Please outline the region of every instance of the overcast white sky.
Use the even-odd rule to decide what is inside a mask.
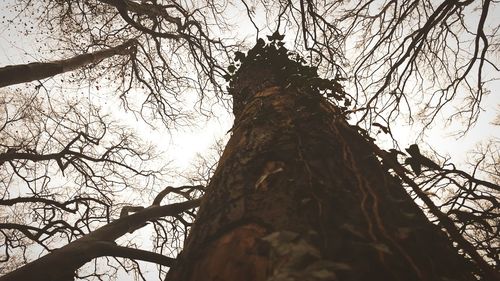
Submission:
[[[424,138],[424,142],[431,144],[433,148],[443,155],[450,155],[453,161],[459,163],[466,160],[465,152],[471,150],[479,141],[496,137],[500,137],[500,133],[497,127],[491,125],[500,109],[500,97],[497,92],[500,87],[500,82],[490,84],[491,94],[485,97],[483,104],[484,109],[476,126],[464,137],[460,138],[454,135],[456,129],[461,125],[457,123],[451,124],[436,123]],[[218,119],[209,120],[206,124],[200,123],[196,127],[184,128],[172,135],[160,130],[150,131],[141,124],[135,123],[146,133],[158,141],[162,148],[168,148],[169,158],[173,157],[176,161],[178,166],[185,168],[196,153],[202,152],[207,148],[217,139],[225,135],[232,122],[231,116],[221,109]],[[36,31],[27,35],[23,33],[25,27],[32,31],[31,26],[23,26],[8,24],[3,20],[15,17],[15,14],[11,13],[5,7],[11,0],[2,2],[2,7],[0,7],[0,20],[4,21],[0,25],[0,66],[46,60],[54,56],[47,49],[43,49],[44,35],[37,37],[36,26],[32,26]],[[393,133],[401,147],[406,147],[415,141],[418,129],[402,124],[393,128]],[[242,21],[242,27],[248,36],[254,32],[250,24]],[[263,31],[260,36],[265,36],[267,31]],[[97,94],[90,91],[90,97]],[[57,56],[52,59],[63,59]],[[39,52],[41,45],[43,52]],[[239,32],[241,36],[244,32]]]
[[[98,93],[94,88],[81,88],[70,94],[90,98],[93,103],[102,103],[103,109],[107,112],[115,114],[117,119],[141,132],[147,139],[157,143],[160,150],[165,150],[167,160],[176,160],[172,165],[178,167],[182,170],[188,167],[195,155],[208,149],[217,139],[225,136],[232,124],[232,118],[229,113],[220,106],[215,108],[219,113],[217,118],[206,119],[202,116],[191,126],[183,126],[171,131],[161,127],[152,128],[130,113],[125,113],[117,93],[114,98],[108,99],[114,94],[104,89],[100,89]],[[45,39],[43,34],[39,35],[36,31],[28,34],[23,34],[23,26],[1,22],[0,27],[0,67],[11,65],[66,58],[62,56],[54,56],[43,45]],[[0,5],[0,19],[16,17],[14,13],[10,13],[2,6],[5,2]],[[19,84],[11,87],[24,87],[27,85]],[[50,78],[46,83],[50,84]]]

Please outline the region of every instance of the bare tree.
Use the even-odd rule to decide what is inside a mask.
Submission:
[[[364,113],[359,117],[368,127],[373,122],[379,122],[387,126],[401,115],[411,122],[416,118],[429,126],[443,109],[447,112],[448,122],[459,117],[465,122],[465,132],[477,120],[484,96],[488,94],[487,84],[498,79],[498,75],[489,75],[499,71],[498,64],[495,54],[498,50],[498,24],[493,16],[498,8],[493,1],[360,1],[349,3],[342,1],[325,1],[298,0],[268,2],[244,1],[249,17],[255,20],[255,10],[266,9],[267,22],[255,27],[259,29],[283,30],[294,35],[294,49],[307,51],[310,61],[332,77],[340,73],[348,80],[355,107]]]
[[[34,1],[21,0],[16,3],[19,21],[28,20],[33,12],[38,25],[50,31],[53,42],[48,49],[59,48],[58,56],[0,69],[1,80],[29,81],[43,78],[35,84],[36,94],[2,92],[4,119],[1,135],[2,220],[0,230],[4,238],[8,272],[22,263],[26,265],[2,278],[23,279],[46,277],[56,280],[103,278],[118,274],[118,269],[135,271],[138,278],[146,279],[136,259],[157,263],[161,280],[169,270],[166,280],[237,279],[249,270],[255,280],[285,276],[299,280],[364,279],[369,278],[430,280],[443,277],[461,280],[496,279],[498,266],[498,158],[484,162],[483,158],[496,154],[495,145],[473,162],[472,172],[464,172],[445,159],[431,158],[415,144],[400,152],[392,133],[400,122],[420,122],[424,132],[442,113],[449,122],[461,118],[466,124],[460,129],[464,135],[477,121],[489,82],[498,79],[498,24],[491,15],[497,10],[493,1],[287,1],[144,1],[122,0]],[[236,116],[231,139],[219,161],[201,160],[195,175],[179,175],[192,185],[164,188],[164,171],[153,158],[157,154],[141,143],[140,137],[111,122],[92,103],[81,109],[81,101],[66,103],[59,100],[72,94],[67,85],[89,84],[94,88],[112,88],[126,109],[138,113],[149,126],[158,121],[171,128],[186,119],[186,103],[195,104],[203,115],[212,114],[211,105],[227,101],[223,80],[231,81],[232,109]],[[134,232],[149,223],[154,227],[151,251],[139,250],[131,239],[115,240],[127,232]],[[388,151],[378,148],[372,136],[373,128],[391,136],[397,147]],[[256,41],[244,37],[246,31],[236,29],[245,18],[255,29]],[[60,76],[65,81],[57,91],[50,89],[56,81],[51,76],[66,70],[68,62],[73,72]],[[45,76],[20,77],[13,70],[41,68]],[[77,254],[84,256],[67,261],[65,270],[58,275],[54,265]],[[422,257],[416,249],[441,258],[439,262]],[[342,186],[348,190],[338,198],[332,195]],[[97,268],[106,262],[110,270],[102,274]],[[88,261],[93,263],[90,270],[77,270]],[[190,230],[183,253],[175,258]],[[33,252],[47,254],[35,262]],[[134,191],[130,197],[121,191],[126,188]],[[231,247],[223,248],[224,241],[232,241]],[[289,255],[298,263],[284,262]],[[268,34],[268,46],[260,37]],[[35,242],[43,249],[27,247]],[[242,49],[255,45],[246,55]],[[427,237],[432,242],[424,243],[419,237]],[[348,125],[347,119],[355,120],[356,125]],[[107,256],[103,263],[95,258]]]
[[[10,261],[19,264],[19,256],[25,261],[30,260],[28,246],[34,243],[49,252],[60,246],[62,241],[68,242],[83,236],[97,223],[108,223],[123,203],[130,203],[121,193],[124,189],[130,194],[148,194],[143,188],[148,186],[147,181],[161,178],[167,171],[165,166],[154,162],[157,155],[151,147],[143,143],[128,129],[112,122],[110,116],[102,115],[99,109],[82,100],[64,101],[53,100],[49,97],[41,98],[37,93],[25,94],[20,91],[15,92],[3,91],[1,100],[3,124],[0,128],[1,150],[0,156],[1,196],[0,203],[2,207],[0,229],[4,243],[2,262]],[[150,162],[153,167],[147,168]]]
[[[500,214],[498,208],[500,187],[498,180],[498,147],[492,141],[486,145],[478,147],[477,151],[471,154],[470,162],[472,173],[468,173],[458,169],[451,163],[445,163],[437,169],[432,169],[425,172],[417,181],[421,189],[431,197],[435,197],[439,203],[439,209],[446,213],[458,227],[459,232],[492,264],[494,268],[500,268],[499,252],[500,248]]]

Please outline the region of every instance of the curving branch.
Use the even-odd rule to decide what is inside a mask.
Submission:
[[[114,241],[128,232],[131,232],[144,226],[147,221],[153,221],[165,216],[174,216],[188,210],[199,206],[201,199],[195,199],[189,201],[162,206],[153,206],[128,216],[122,217],[94,231],[71,243],[1,277],[0,281],[6,281],[23,280],[27,281],[44,280],[60,281],[72,279],[76,270],[86,263],[97,257],[118,254],[123,257],[141,259],[167,265],[171,265],[174,260],[167,257],[163,257],[158,254],[148,253],[145,251],[131,249],[114,245]]]

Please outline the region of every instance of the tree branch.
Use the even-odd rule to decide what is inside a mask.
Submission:
[[[118,238],[130,231],[143,227],[145,222],[166,216],[171,216],[176,215],[185,211],[199,206],[201,199],[195,199],[189,201],[162,206],[153,206],[128,216],[123,217],[100,228],[69,244],[15,270],[1,277],[0,281],[13,281],[18,280],[31,281],[42,280],[61,281],[72,280],[76,270],[89,261],[99,256],[96,251],[96,246],[105,243],[111,243]],[[115,251],[120,253],[124,256],[127,252],[131,254],[135,257],[141,257],[149,261],[160,259],[160,257],[139,251],[131,251],[115,247],[110,247],[108,244],[107,249],[111,251]],[[162,262],[166,264],[173,261],[162,257]],[[103,256],[106,254],[97,251]]]
[[[0,68],[0,88],[11,85],[28,82],[51,77],[65,72],[72,71],[76,69],[93,63],[97,63],[102,60],[117,55],[121,55],[130,54],[134,49],[137,42],[135,39],[131,39],[120,45],[91,53],[79,55],[68,59],[52,61],[53,62],[37,62],[26,64],[7,66]]]
[[[95,248],[95,253],[94,258],[98,257],[107,256],[126,258],[130,259],[146,261],[158,264],[165,266],[170,267],[175,263],[176,259],[174,258],[168,257],[161,254],[139,249],[132,248],[120,246],[115,244],[111,242],[104,242],[101,241],[94,243]]]

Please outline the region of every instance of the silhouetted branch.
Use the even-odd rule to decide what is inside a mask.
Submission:
[[[117,46],[90,53],[80,55],[67,59],[41,63],[39,62],[27,64],[7,66],[0,68],[0,88],[7,86],[51,77],[59,74],[77,69],[90,64],[94,64],[98,63],[102,60],[118,55],[131,55],[135,50],[137,42],[135,39],[127,41],[124,43]]]
[[[154,253],[147,253],[144,251],[129,249],[113,245],[113,241],[125,234],[135,230],[143,226],[145,222],[157,219],[161,217],[176,215],[190,209],[197,207],[200,203],[200,199],[196,199],[180,203],[176,203],[164,206],[153,206],[128,216],[123,217],[102,227],[63,247],[40,258],[0,278],[1,281],[14,280],[51,280],[55,281],[66,280],[73,277],[75,271],[84,264],[97,257],[109,254],[118,254],[124,257],[129,254],[134,258],[138,258],[150,261],[158,261],[165,265],[171,264],[173,260]]]

